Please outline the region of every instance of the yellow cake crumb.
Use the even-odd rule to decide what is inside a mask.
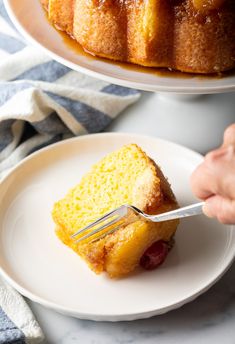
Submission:
[[[96,164],[90,170],[75,187],[70,190],[64,198],[55,203],[52,213],[53,218],[56,224],[56,234],[63,242],[70,247],[86,261],[91,269],[97,273],[105,271],[112,277],[117,277],[128,274],[138,266],[141,257],[147,248],[156,241],[160,240],[169,241],[174,234],[178,224],[177,220],[159,223],[153,223],[141,221],[137,221],[94,243],[84,242],[77,244],[71,239],[71,235],[92,222],[106,213],[123,204],[131,204],[150,214],[177,208],[177,203],[168,183],[158,166],[135,144],[129,144],[116,151],[109,154]]]

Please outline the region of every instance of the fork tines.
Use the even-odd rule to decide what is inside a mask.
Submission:
[[[82,242],[81,241],[89,238],[94,237],[92,241],[95,241],[100,239],[111,233],[115,232],[118,228],[125,223],[125,218],[128,213],[128,209],[127,207],[123,205],[108,213],[103,216],[87,226],[81,229],[75,233],[70,237],[75,238],[77,238],[76,243]]]

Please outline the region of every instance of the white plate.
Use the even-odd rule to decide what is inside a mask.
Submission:
[[[201,156],[194,152],[172,143],[154,138],[129,134],[111,133],[86,136],[68,140],[51,146],[36,153],[23,161],[10,173],[0,185],[0,264],[3,276],[18,290],[24,295],[37,302],[66,314],[81,318],[112,321],[137,319],[163,313],[178,307],[191,300],[209,288],[224,272],[233,260],[235,249],[235,232],[231,227],[227,227],[201,216],[183,220],[177,232],[175,245],[164,264],[157,270],[149,272],[144,271],[127,278],[119,280],[111,280],[104,274],[97,277],[74,252],[60,242],[54,232],[54,224],[50,214],[54,202],[65,195],[68,189],[77,183],[81,177],[93,164],[107,153],[116,149],[127,143],[133,142],[138,144],[159,164],[170,181],[181,205],[188,204],[195,201],[190,191],[189,178],[191,173],[201,160]]]
[[[235,74],[221,79],[204,79],[196,77],[186,78],[179,78],[157,75],[157,74],[124,68],[120,65],[114,64],[109,61],[87,57],[83,54],[75,52],[65,44],[61,36],[49,23],[46,17],[45,12],[42,8],[38,0],[4,0],[8,12],[12,20],[18,29],[31,43],[40,47],[54,59],[74,70],[114,83],[134,88],[150,91],[166,92],[185,93],[198,94],[207,93],[218,93],[231,91],[235,91]]]

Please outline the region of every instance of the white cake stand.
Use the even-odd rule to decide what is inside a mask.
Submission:
[[[100,59],[96,59],[68,48],[61,35],[50,25],[38,0],[4,0],[9,15],[20,32],[33,44],[41,48],[54,59],[74,70],[112,83],[145,91],[143,97],[138,103],[121,116],[122,120],[118,120],[114,123],[113,130],[136,131],[153,135],[183,144],[202,153],[204,153],[220,144],[224,130],[227,126],[235,121],[235,73],[222,78],[203,78],[195,76],[184,78],[180,78],[150,73],[140,69],[130,69],[124,66]]]

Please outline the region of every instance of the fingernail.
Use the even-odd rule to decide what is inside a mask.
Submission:
[[[210,203],[207,201],[206,201],[203,207],[203,212],[206,216],[211,218],[214,217],[212,212],[211,210]]]

